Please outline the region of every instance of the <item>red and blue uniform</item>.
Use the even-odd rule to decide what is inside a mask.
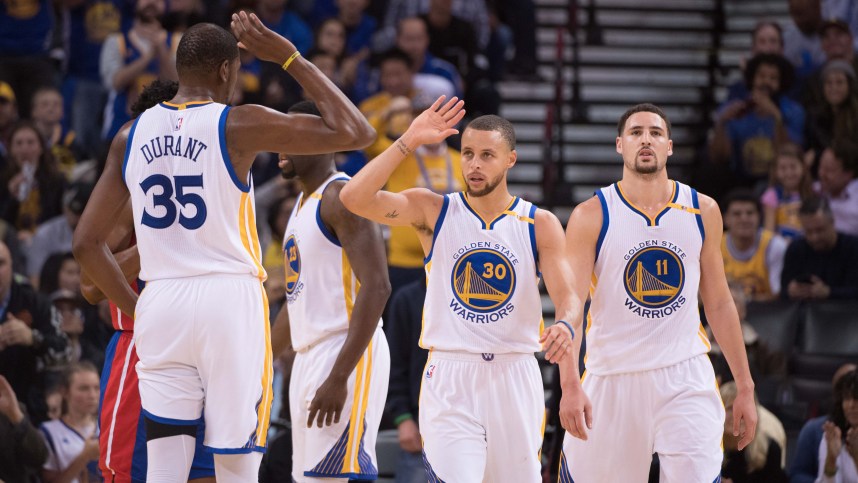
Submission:
[[[99,410],[100,437],[99,442],[100,451],[99,466],[105,481],[116,483],[142,483],[146,481],[147,463],[146,438],[144,419],[141,415],[141,405],[136,368],[138,358],[133,339],[134,319],[123,313],[111,301],[110,305],[112,324],[115,332],[108,346],[101,378],[101,398]],[[203,449],[204,424],[200,423],[197,431],[195,456],[189,476],[190,480],[206,477],[214,477],[213,454]],[[142,290],[144,283],[138,279],[131,286],[138,293]]]

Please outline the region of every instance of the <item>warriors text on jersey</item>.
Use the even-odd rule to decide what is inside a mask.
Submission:
[[[542,329],[542,311],[538,285],[537,256],[534,219],[536,206],[515,196],[508,207],[494,220],[483,219],[470,205],[466,193],[446,194],[434,231],[432,250],[425,260],[428,277],[423,327],[420,343],[422,348],[477,353],[531,353],[541,350],[538,340]]]
[[[700,257],[704,234],[697,193],[692,188],[674,181],[672,200],[653,218],[631,203],[622,191],[621,182],[596,191],[602,209],[603,223],[597,244],[595,265],[590,290],[592,300],[587,322],[587,350],[586,367],[589,372],[602,375],[649,370],[671,365],[708,351],[710,346],[700,322],[697,297],[700,275]]]
[[[261,253],[255,225],[255,210],[253,189],[249,177],[246,181],[238,180],[228,153],[225,134],[228,106],[211,102],[179,104],[162,103],[144,112],[133,124],[128,138],[123,169],[123,176],[131,195],[136,234],[141,260],[140,279],[147,281],[189,277],[215,273],[246,274],[264,279],[265,272],[260,263]]]

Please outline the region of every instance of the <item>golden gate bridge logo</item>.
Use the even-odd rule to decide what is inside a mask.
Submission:
[[[493,250],[482,249],[468,252],[458,260],[454,267],[452,275],[452,281],[453,290],[457,300],[469,309],[479,312],[489,312],[502,306],[508,301],[515,289],[515,274],[512,264],[505,256]]]
[[[684,282],[684,267],[676,252],[660,247],[648,247],[636,253],[629,261],[625,270],[624,281],[626,290],[629,296],[638,303],[647,307],[658,308],[668,305],[678,296],[682,289]]]
[[[297,242],[294,235],[290,235],[285,244],[284,243],[285,268],[286,287],[285,289],[287,294],[292,295],[298,285],[298,281],[300,276],[301,266],[300,254],[298,250]]]

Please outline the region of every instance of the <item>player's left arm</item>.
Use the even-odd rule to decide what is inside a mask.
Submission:
[[[555,321],[574,321],[573,302],[576,296],[573,292],[571,279],[572,273],[568,258],[566,254],[566,240],[564,231],[559,221],[555,215],[547,210],[537,209],[534,216],[535,236],[539,260],[538,264],[542,273],[548,293],[555,307]],[[547,360],[552,363],[558,363],[571,356],[573,335],[571,328],[561,323],[556,323],[544,331],[540,339]]]
[[[391,290],[387,269],[385,247],[380,226],[347,210],[340,200],[339,193],[344,184],[336,182],[326,188],[320,207],[322,219],[333,231],[343,248],[353,271],[360,284],[360,290],[355,298],[346,339],[327,378],[319,388],[311,404],[307,424],[309,428],[315,418],[319,427],[338,422],[347,396],[347,385],[349,377],[365,352],[374,334]]]
[[[757,422],[757,415],[754,397],[754,383],[751,377],[739,317],[727,283],[722,256],[720,250],[720,244],[723,233],[723,223],[719,208],[716,202],[708,196],[700,195],[700,204],[705,236],[700,261],[701,272],[699,289],[707,319],[728,363],[737,385],[738,395],[733,406],[733,431],[735,436],[742,435],[738,445],[740,450],[753,440]]]

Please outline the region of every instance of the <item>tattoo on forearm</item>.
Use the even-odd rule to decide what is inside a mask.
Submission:
[[[404,157],[410,155],[411,151],[408,147],[402,140],[400,137],[396,142],[395,145]]]
[[[389,218],[394,219],[392,218],[397,218],[399,215],[396,210],[393,211],[385,214],[386,219],[387,218]]]

